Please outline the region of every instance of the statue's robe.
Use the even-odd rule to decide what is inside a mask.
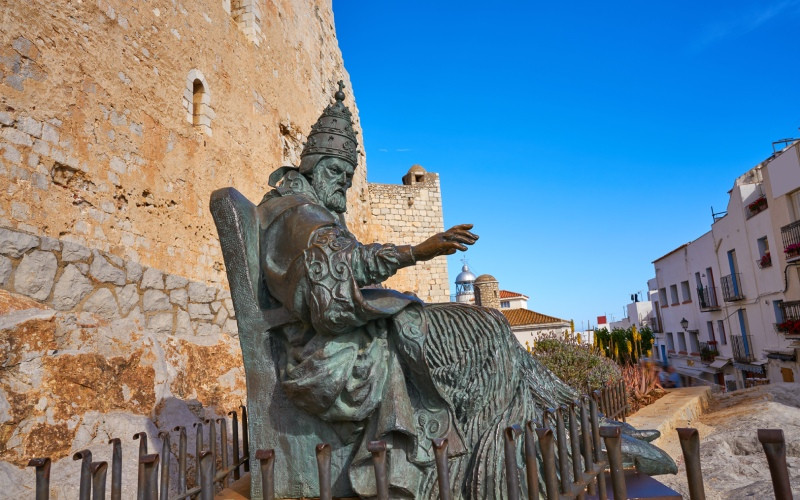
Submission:
[[[293,404],[331,424],[344,441],[358,443],[349,474],[354,491],[362,496],[374,496],[376,491],[368,441],[387,440],[389,480],[392,496],[431,498],[439,496],[431,438],[447,438],[451,482],[455,498],[498,498],[506,496],[502,430],[509,425],[540,419],[545,409],[574,401],[578,394],[535,360],[517,341],[503,315],[497,310],[462,304],[424,304],[414,297],[375,287],[406,264],[409,254],[390,244],[360,244],[347,228],[341,216],[326,210],[305,178],[290,166],[274,171],[269,181],[274,187],[259,205],[262,231],[261,264],[269,293],[299,320],[282,329],[284,356],[279,362],[279,380]]]

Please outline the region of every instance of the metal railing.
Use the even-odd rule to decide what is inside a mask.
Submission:
[[[592,398],[585,394],[571,404],[548,410],[543,414],[541,422],[528,421],[523,428],[518,425],[506,427],[503,432],[507,495],[510,500],[521,500],[523,477],[529,498],[540,499],[539,456],[542,461],[544,496],[549,500],[569,500],[594,496],[602,500],[610,498],[627,498],[628,484],[642,479],[642,475],[624,471],[621,441],[621,426],[599,426],[598,407],[599,391],[595,391]],[[757,429],[757,437],[764,450],[776,499],[792,498],[783,431],[779,429]],[[145,500],[167,499],[169,475],[164,473],[163,464],[169,464],[169,451],[166,447],[161,454],[140,455],[137,498]],[[705,499],[704,482],[701,471],[699,434],[695,428],[677,428],[685,464],[690,500]],[[90,453],[82,450],[75,457],[81,460],[80,500],[104,500],[107,462],[92,462]],[[172,499],[194,497],[204,500],[212,500],[215,493],[214,482],[231,474],[223,470],[214,475],[213,452],[207,449],[200,452],[199,487]],[[383,441],[371,441],[367,447],[372,456],[376,485],[376,499],[389,500],[389,485],[386,461],[387,444]],[[437,471],[438,498],[449,500],[453,497],[448,468],[447,439],[433,439],[432,443]],[[332,499],[331,470],[331,446],[322,442],[315,449],[320,482],[320,499]],[[275,452],[270,450],[256,450],[254,458],[261,470],[263,497],[270,500],[274,499],[274,474]],[[35,468],[37,500],[49,499],[50,458],[35,458],[28,464]],[[121,468],[112,470],[111,499],[119,499],[121,495]],[[523,471],[518,468],[518,439],[522,436]],[[114,445],[114,466],[121,464],[121,447]],[[167,457],[162,464],[160,486],[158,470],[160,456]],[[607,460],[603,459],[601,437],[605,445]],[[184,445],[180,456],[185,458],[185,440]],[[238,470],[238,466],[234,465],[228,469]]]
[[[699,298],[698,303],[701,311],[717,310],[721,308],[718,301],[716,287],[711,286],[707,287],[701,287],[703,286],[697,288],[698,298]]]
[[[600,406],[600,411],[607,417],[625,422],[630,410],[630,406],[628,405],[627,390],[624,380],[608,385],[604,384],[598,392],[598,402]]]
[[[147,433],[141,431],[132,437],[138,441],[137,499],[152,500],[181,500],[189,498],[198,498],[202,500],[211,500],[218,486],[224,488],[241,477],[241,470],[249,472],[249,445],[246,406],[241,406],[243,452],[240,456],[238,414],[234,411],[228,413],[231,418],[231,451],[228,446],[227,418],[206,419],[194,425],[196,432],[196,454],[195,487],[187,489],[187,435],[185,426],[179,426],[172,429],[179,435],[178,456],[178,494],[170,497],[170,459],[171,455],[170,432],[160,431],[158,436],[161,441],[161,453],[148,454]],[[108,461],[94,461],[90,450],[82,450],[74,454],[73,459],[81,461],[79,491],[79,500],[105,500]],[[110,500],[120,500],[122,496],[122,442],[118,437],[108,440],[111,447],[111,475]],[[49,498],[50,458],[34,458],[29,461],[28,465],[36,468],[36,500],[45,500]],[[207,429],[208,440],[204,440],[204,430]],[[218,458],[222,468],[217,468]]]
[[[732,347],[734,360],[740,362],[750,362],[755,360],[752,338],[752,335],[732,335],[730,340]]]
[[[800,255],[800,220],[781,227],[781,232],[782,240],[787,259]]]
[[[735,273],[721,277],[721,282],[724,301],[729,302],[742,300],[746,297],[744,297],[740,273]]]
[[[794,321],[800,320],[800,301],[791,301],[789,302],[783,302],[780,306],[784,320],[789,322],[789,320]]]

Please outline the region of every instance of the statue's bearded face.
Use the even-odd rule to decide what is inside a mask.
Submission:
[[[346,211],[346,192],[351,187],[354,168],[350,163],[342,159],[334,157],[329,157],[320,160],[314,168],[311,181],[312,186],[321,202],[330,210],[337,213],[342,213]]]

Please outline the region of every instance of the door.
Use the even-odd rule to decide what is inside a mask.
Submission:
[[[739,297],[739,286],[737,277],[737,273],[736,254],[734,249],[727,252],[731,276],[731,280],[732,290],[735,297]]]
[[[794,382],[794,376],[793,371],[789,368],[781,368],[781,373],[783,381],[784,382]]]
[[[708,305],[712,306],[716,306],[717,302],[712,268],[710,267],[706,269],[707,285]]]

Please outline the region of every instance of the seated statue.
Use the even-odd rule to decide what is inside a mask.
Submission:
[[[234,289],[232,265],[222,228],[220,232],[241,334],[268,334],[271,347],[260,353],[271,360],[248,359],[255,352],[242,341],[248,380],[249,406],[269,388],[264,415],[250,407],[251,435],[274,434],[263,438],[292,455],[276,465],[276,477],[281,467],[289,467],[280,496],[314,495],[314,488],[299,490],[293,482],[314,482],[307,472],[314,449],[288,451],[292,444],[313,435],[317,442],[334,439],[334,494],[370,497],[377,493],[368,442],[385,440],[391,497],[432,499],[439,495],[431,439],[447,437],[451,484],[454,498],[493,498],[505,496],[503,429],[512,424],[540,419],[545,409],[574,401],[579,394],[542,365],[518,343],[503,315],[497,310],[464,304],[425,304],[416,297],[381,288],[380,284],[403,267],[466,249],[478,239],[469,225],[458,225],[415,246],[386,244],[361,244],[345,225],[346,197],[357,162],[357,142],[341,83],[334,99],[314,125],[303,150],[299,167],[280,167],[269,176],[271,189],[254,209],[252,223],[257,225],[257,240],[245,244],[251,254],[257,247],[258,282],[252,283],[262,309],[279,310],[282,320],[261,327],[243,324],[242,299]],[[644,473],[674,472],[674,462],[627,426],[622,450]],[[257,381],[254,369],[272,382]],[[239,265],[254,269],[252,260]]]

